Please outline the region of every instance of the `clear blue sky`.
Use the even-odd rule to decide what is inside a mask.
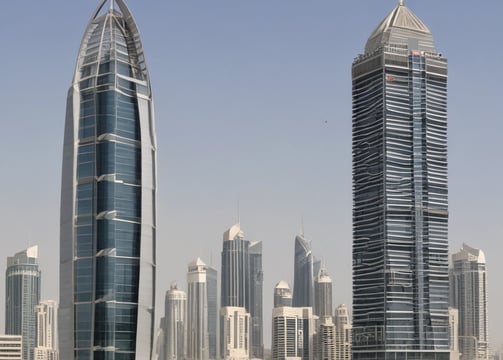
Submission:
[[[159,191],[158,275],[157,316],[162,315],[164,293],[174,279],[185,289],[187,263],[198,256],[218,266],[223,232],[237,220],[236,201],[241,202],[241,223],[248,239],[264,241],[264,306],[265,344],[269,344],[272,289],[278,280],[293,281],[293,244],[303,214],[306,236],[312,240],[314,253],[323,259],[334,280],[335,304],[351,302],[351,88],[350,69],[353,58],[362,51],[367,37],[387,13],[397,4],[395,0],[336,1],[332,0],[128,0],[128,4],[140,28],[153,83],[158,141]],[[59,204],[62,141],[66,101],[81,37],[98,0],[4,1],[0,15],[1,70],[0,143],[0,221],[2,244],[0,267],[4,272],[6,257],[32,244],[40,244],[43,298],[58,298]],[[449,155],[450,249],[457,250],[463,242],[485,250],[489,271],[490,334],[495,347],[503,343],[503,289],[499,276],[503,271],[503,180],[501,138],[503,133],[502,58],[501,0],[473,1],[408,0],[404,1],[433,31],[437,48],[449,59]],[[4,287],[0,282],[0,308],[4,306]],[[4,314],[0,311],[0,333]]]

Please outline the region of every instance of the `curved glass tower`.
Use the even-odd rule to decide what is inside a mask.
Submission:
[[[156,201],[156,146],[152,97],[150,82],[138,29],[123,0],[103,0],[93,15],[85,32],[79,52],[75,73],[68,95],[63,156],[60,244],[60,339],[62,359],[108,359],[112,360],[150,359],[153,344],[155,271]]]
[[[422,21],[405,6],[401,0],[388,16],[382,21],[368,39],[364,53],[356,58],[352,67],[353,91],[353,356],[353,360],[402,359],[449,359],[448,328],[448,236],[447,161],[447,60],[435,50],[432,34]]]
[[[292,302],[294,307],[310,307],[314,306],[314,278],[313,257],[310,242],[305,239],[303,235],[298,235],[295,239],[294,277],[293,300]]]

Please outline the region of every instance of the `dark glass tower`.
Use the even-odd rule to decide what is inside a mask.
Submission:
[[[38,266],[38,246],[33,246],[12,256],[7,258],[6,281],[5,334],[10,335],[22,335],[22,349],[23,359],[30,360],[34,360],[34,348],[36,347],[37,331],[37,321],[36,308],[40,300],[40,291],[41,273]]]
[[[210,359],[217,359],[218,353],[218,340],[217,336],[218,312],[219,312],[218,305],[218,271],[210,266],[207,266],[206,271],[207,295],[208,317],[208,351]]]
[[[447,237],[448,215],[447,192],[447,60],[434,49],[433,36],[426,26],[401,2],[378,26],[367,41],[364,54],[357,57],[352,65],[353,93],[353,355],[353,360],[398,359],[449,359],[448,328],[448,241]]]
[[[249,249],[250,265],[250,334],[251,338],[250,357],[260,359],[264,358],[263,331],[263,282],[262,259],[262,241],[250,243]]]
[[[82,40],[73,81],[68,96],[63,156],[60,244],[60,329],[61,359],[139,360],[150,359],[153,345],[155,270],[156,206],[156,147],[151,87],[139,33],[131,14],[123,0],[103,0],[91,18]]]
[[[311,245],[301,234],[295,238],[294,278],[293,298],[292,302],[294,307],[314,307],[314,280],[313,257],[311,249]]]

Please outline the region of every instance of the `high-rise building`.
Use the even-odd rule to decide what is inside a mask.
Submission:
[[[293,299],[292,301],[294,307],[310,307],[314,306],[314,280],[313,257],[311,249],[311,244],[305,239],[303,235],[298,235],[295,239],[294,277]]]
[[[457,308],[449,307],[449,333],[450,355],[450,360],[460,360],[459,345],[459,312]]]
[[[187,296],[185,292],[179,289],[175,282],[166,293],[165,298],[165,316],[161,320],[162,333],[164,338],[161,346],[159,360],[185,360],[187,315]]]
[[[336,360],[351,360],[352,358],[351,346],[352,338],[352,327],[347,306],[345,304],[341,304],[336,308],[335,313],[334,320],[336,328],[336,339],[335,344]]]
[[[311,307],[277,307],[273,309],[272,320],[272,360],[296,359],[309,360],[314,359],[315,350],[314,348],[315,344],[314,339],[316,317],[313,315]]]
[[[251,341],[250,352],[250,357],[253,358],[262,359],[264,355],[263,334],[263,281],[262,258],[262,244],[261,240],[256,242],[251,242],[249,246],[250,281],[250,306],[249,310],[250,314],[250,337]]]
[[[250,315],[246,309],[242,307],[222,307],[220,311],[220,327],[222,331],[222,334],[220,338],[221,347],[220,351],[222,359],[229,360],[250,360],[250,345],[251,341],[250,336]]]
[[[450,295],[451,305],[459,310],[459,350],[462,360],[487,360],[489,356],[488,331],[487,292],[487,282],[486,263],[485,256],[482,250],[473,248],[465,244],[463,244],[459,252],[452,255],[452,267],[450,271]]]
[[[332,280],[325,268],[321,267],[314,281],[314,306],[313,313],[321,319],[327,317],[333,317],[332,296]]]
[[[22,341],[22,335],[0,335],[0,360],[23,360]]]
[[[352,67],[353,127],[353,335],[352,351],[354,360],[397,359],[447,360],[449,356],[448,321],[448,236],[447,163],[447,60],[435,49],[432,34],[423,22],[401,1],[370,35],[365,47],[365,52],[354,60]]]
[[[24,360],[34,360],[34,349],[36,345],[37,331],[37,326],[36,307],[39,303],[40,299],[40,293],[41,273],[38,266],[38,246],[32,246],[12,256],[7,258],[6,280],[5,323],[5,333],[8,335],[22,335],[22,351]]]
[[[137,26],[124,0],[101,0],[89,23],[82,40],[72,84],[68,94],[63,155],[60,232],[60,353],[62,359],[150,359],[153,347],[155,292],[156,188],[156,145],[151,87],[143,48]]]
[[[37,328],[37,335],[36,346],[34,352],[34,360],[59,360],[58,324],[58,305],[56,301],[50,300],[42,301],[36,306]]]
[[[218,274],[217,270],[210,266],[207,266],[206,271],[207,295],[208,317],[208,349],[210,359],[218,359],[218,319],[219,315],[218,298]]]
[[[207,279],[207,265],[199,258],[189,263],[187,276],[188,284],[188,295],[187,338],[187,359],[192,360],[206,360],[209,358],[208,339],[208,312]]]
[[[316,341],[316,352],[315,359],[320,360],[336,360],[336,353],[335,349],[336,341],[336,337],[335,326],[333,322],[332,317],[324,317],[319,319],[319,323],[317,329],[317,334],[315,335]]]
[[[279,307],[284,306],[291,307],[292,305],[292,293],[289,286],[287,282],[283,280],[280,280],[275,287],[274,292],[274,307]]]

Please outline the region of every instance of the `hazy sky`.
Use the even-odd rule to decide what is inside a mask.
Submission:
[[[293,244],[303,215],[306,237],[312,240],[313,252],[324,261],[334,281],[334,304],[351,303],[351,63],[376,25],[396,6],[396,0],[212,0],[128,0],[141,32],[155,97],[159,173],[157,318],[163,315],[164,294],[173,279],[185,290],[187,264],[198,256],[219,268],[222,233],[237,220],[237,200],[241,203],[241,224],[247,239],[264,241],[264,320],[266,345],[270,345],[270,322],[273,286],[282,279],[293,282]],[[58,299],[60,173],[66,94],[72,78],[80,40],[98,0],[3,1],[0,15],[1,73],[0,140],[0,226],[2,230],[1,272],[5,270],[6,257],[32,244],[40,244],[43,298]],[[457,251],[463,242],[485,250],[489,271],[490,335],[496,347],[503,343],[503,287],[498,277],[503,271],[503,178],[501,140],[503,132],[502,59],[501,0],[473,1],[405,0],[406,4],[422,19],[434,34],[436,46],[449,60],[449,172],[450,248]],[[0,282],[0,309],[4,309],[4,284]],[[5,314],[0,310],[0,333]]]

